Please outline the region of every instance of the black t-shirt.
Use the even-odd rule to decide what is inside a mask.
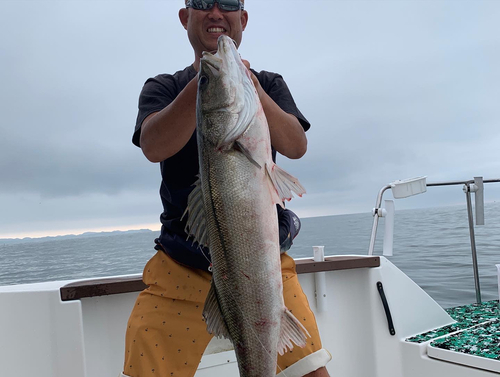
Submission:
[[[176,154],[160,163],[162,182],[160,188],[160,194],[164,210],[160,218],[162,226],[159,242],[170,256],[179,262],[193,267],[206,269],[209,263],[203,254],[208,254],[208,250],[201,251],[191,240],[187,241],[187,235],[184,231],[186,220],[181,218],[187,206],[187,199],[199,172],[196,130],[186,145]],[[140,135],[142,123],[146,117],[152,113],[160,111],[171,103],[184,88],[197,74],[192,65],[172,75],[164,74],[148,79],[144,85],[139,100],[139,110],[132,141],[135,145],[140,147]],[[263,89],[284,111],[297,117],[306,132],[310,127],[309,123],[297,108],[290,92],[283,78],[278,74],[265,71],[257,72],[252,70],[258,79]],[[275,160],[276,153],[273,148],[273,160]]]

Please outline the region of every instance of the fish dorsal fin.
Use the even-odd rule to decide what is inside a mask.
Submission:
[[[187,207],[182,217],[188,215],[185,230],[189,237],[193,237],[193,242],[198,242],[201,247],[209,247],[209,242],[207,234],[206,218],[204,209],[200,178],[198,178],[193,189],[188,197]]]
[[[217,337],[223,337],[231,340],[227,327],[222,315],[220,308],[219,302],[217,298],[217,292],[214,283],[212,279],[211,287],[207,296],[203,312],[203,316],[205,319],[207,326],[207,331]]]
[[[292,192],[294,192],[298,195],[301,196],[306,192],[304,187],[300,183],[298,179],[288,173],[275,164],[270,165],[266,164],[266,170],[278,195],[281,200],[291,200],[293,196]]]
[[[281,328],[280,337],[278,343],[278,351],[281,356],[287,351],[287,348],[292,351],[293,347],[293,343],[301,347],[305,347],[307,337],[311,337],[307,330],[293,314],[287,309],[285,309],[282,315]]]
[[[220,142],[218,146],[219,149],[225,146],[230,146],[248,129],[257,113],[259,101],[255,88],[251,79],[246,75],[243,79],[243,105],[239,107],[238,119],[235,125]]]

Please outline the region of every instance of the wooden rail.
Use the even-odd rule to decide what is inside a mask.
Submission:
[[[109,278],[86,280],[68,284],[60,288],[61,297],[61,301],[79,300],[77,299],[141,291],[147,288],[140,277],[123,277],[119,278]],[[305,260],[296,260],[296,269],[298,274],[362,268],[380,267],[380,258],[373,256],[366,257],[360,256],[336,256],[334,257],[327,257],[325,261],[321,262],[316,262],[311,259]]]

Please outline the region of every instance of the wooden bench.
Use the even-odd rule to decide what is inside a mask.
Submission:
[[[76,300],[84,298],[142,291],[147,287],[143,282],[141,277],[133,277],[106,278],[100,279],[84,280],[68,284],[60,288],[61,300],[66,301]],[[302,259],[296,260],[296,269],[298,274],[362,268],[380,267],[380,258],[375,256],[366,257],[360,256],[335,256],[325,258],[324,262],[316,262],[311,259]]]

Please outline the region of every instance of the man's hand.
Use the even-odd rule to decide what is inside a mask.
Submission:
[[[250,75],[258,94],[260,99],[262,98],[262,94],[263,90],[257,78],[250,70],[250,62],[246,60],[242,59],[243,64],[244,64],[248,71]]]

